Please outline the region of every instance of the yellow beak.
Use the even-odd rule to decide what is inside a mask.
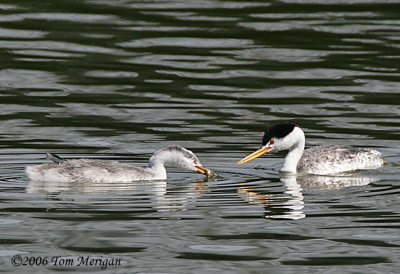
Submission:
[[[242,164],[253,160],[269,152],[272,148],[270,147],[263,147],[261,148],[247,156],[239,161],[238,160],[238,164]]]

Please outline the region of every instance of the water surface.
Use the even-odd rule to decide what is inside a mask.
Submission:
[[[400,163],[399,138],[399,32],[398,1],[269,1],[115,1],[29,1],[19,0],[0,3],[0,200],[2,204],[0,261],[2,272],[65,271],[120,273],[213,273],[396,273],[399,268],[400,240],[399,167],[395,164],[376,170],[351,173],[344,176],[284,178],[279,175],[283,154],[273,154],[243,166],[237,166],[236,162],[259,146],[266,123],[291,120],[301,125],[306,133],[308,146],[329,143],[368,147],[380,150],[389,162]],[[144,166],[154,150],[171,144],[179,144],[193,151],[205,165],[214,169],[221,176],[218,180],[208,181],[198,175],[172,168],[167,182],[96,184],[44,184],[29,182],[24,175],[25,165],[44,163],[47,150],[69,158],[81,157],[118,160]],[[121,265],[103,270],[99,267],[13,266],[10,259],[14,255],[33,257],[60,256],[65,259],[83,256],[121,259]]]

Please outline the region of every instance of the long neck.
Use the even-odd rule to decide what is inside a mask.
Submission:
[[[162,153],[158,153],[156,152],[150,159],[148,165],[146,169],[154,175],[155,179],[166,179],[167,177],[167,172],[165,166],[165,162],[166,160]]]
[[[301,129],[296,127],[292,133],[290,134],[293,134],[294,145],[289,148],[289,151],[285,158],[281,172],[296,173],[297,173],[297,167],[298,163],[300,160],[304,150],[305,144],[305,138],[304,133]]]
[[[149,163],[146,169],[148,171],[152,173],[155,180],[156,179],[163,180],[167,178],[167,172],[163,162],[156,161],[158,162],[153,162],[151,165],[149,161]]]
[[[167,164],[176,166],[180,166],[181,165],[182,157],[181,153],[178,152],[172,149],[171,149],[165,148],[167,149],[161,149],[154,153],[152,157],[150,159],[147,168],[150,172],[152,172],[157,179],[166,179],[167,177],[167,172],[165,166]]]

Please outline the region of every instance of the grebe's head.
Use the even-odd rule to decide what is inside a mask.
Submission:
[[[304,134],[302,130],[294,123],[280,123],[274,124],[267,126],[264,135],[262,139],[262,147],[256,151],[247,156],[237,163],[242,164],[253,160],[263,155],[272,151],[277,151],[288,150],[292,148],[298,144],[300,140],[304,140]]]
[[[153,165],[157,162],[162,163],[167,165],[171,165],[179,167],[209,176],[213,176],[215,173],[209,169],[204,167],[193,152],[182,147],[178,145],[171,145],[167,147],[159,150],[154,153],[154,154],[150,159],[149,166]]]

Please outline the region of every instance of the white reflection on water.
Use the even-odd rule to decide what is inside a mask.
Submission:
[[[124,183],[112,182],[114,183],[98,183],[87,181],[69,183],[29,181],[25,191],[28,193],[42,193],[55,195],[59,195],[61,200],[64,194],[99,194],[112,193],[118,195],[132,195],[132,203],[144,202],[142,200],[150,201],[151,207],[159,212],[170,212],[183,211],[199,197],[203,195],[206,189],[202,180],[194,184],[185,184],[183,188],[178,191],[167,189],[167,181],[160,181],[144,181]],[[76,196],[77,199],[82,200],[81,196]]]
[[[174,183],[168,183],[173,186],[167,187],[167,181],[150,181],[123,183],[97,183],[86,181],[70,183],[44,182],[30,181],[25,189],[27,193],[37,193],[51,194],[53,198],[57,197],[61,199],[67,195],[70,200],[70,195],[83,194],[96,195],[108,193],[119,195],[129,196],[133,203],[145,203],[158,212],[172,212],[183,211],[196,207],[196,201],[206,194],[212,194],[212,189],[204,180],[199,180],[195,183],[191,183],[179,184],[178,189]],[[287,219],[296,220],[305,218],[307,216],[303,209],[307,206],[307,202],[304,197],[304,193],[308,193],[335,190],[349,187],[362,186],[367,185],[378,180],[371,176],[360,174],[350,174],[341,174],[334,176],[319,176],[315,175],[295,176],[281,176],[280,181],[284,188],[283,192],[267,191],[263,187],[263,191],[257,190],[250,186],[244,186],[244,182],[236,184],[237,193],[243,200],[252,205],[258,205],[264,207],[264,217],[270,219]],[[71,196],[76,200],[82,200],[82,196]],[[215,198],[216,200],[223,196]]]
[[[283,195],[281,193],[277,194],[261,194],[249,187],[239,187],[238,192],[244,200],[252,204],[262,205],[265,209],[265,217],[271,219],[287,219],[298,220],[306,217],[306,215],[303,211],[306,203],[304,200],[303,192],[323,191],[350,187],[367,185],[377,180],[373,177],[353,174],[341,174],[334,176],[318,176],[310,175],[298,177],[285,175],[280,178],[285,188]]]

